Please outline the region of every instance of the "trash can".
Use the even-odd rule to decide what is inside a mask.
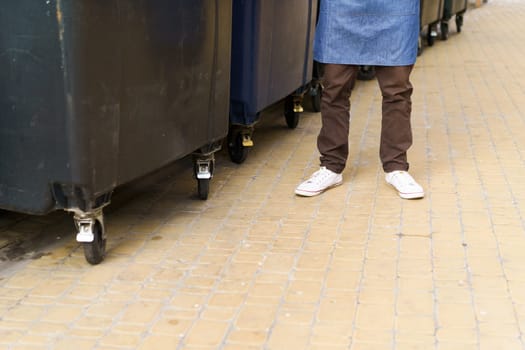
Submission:
[[[461,28],[463,24],[463,16],[467,9],[468,4],[467,0],[444,0],[444,8],[442,13],[441,26],[441,40],[448,40],[449,31],[449,27],[448,23],[451,18],[455,15],[456,28],[458,33],[461,33]]]
[[[195,154],[195,175],[198,181],[199,196],[206,199],[210,179],[213,173],[214,154],[227,134],[228,126],[231,32],[231,0],[110,0],[102,1],[82,0],[4,1],[0,6],[0,103],[0,208],[29,214],[44,214],[61,209],[72,212],[78,230],[76,239],[83,244],[86,258],[92,264],[99,263],[104,258],[106,238],[102,210],[110,201],[112,191],[118,186],[158,169],[186,155]]]
[[[284,114],[288,127],[295,128],[302,110],[302,99],[312,78],[313,55],[312,48],[317,12],[317,0],[233,0],[233,11],[230,113],[230,132],[228,136],[228,148],[231,160],[239,164],[245,160],[249,148],[253,146],[252,134],[260,112],[269,106],[285,98],[285,107]]]
[[[442,19],[443,9],[444,4],[442,0],[421,0],[420,5],[420,27],[422,31],[426,28],[426,38],[428,46],[432,46],[435,42],[435,38],[437,37],[437,26]],[[420,43],[419,47],[421,54],[422,46]]]

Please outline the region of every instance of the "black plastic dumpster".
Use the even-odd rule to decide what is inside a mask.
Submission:
[[[420,0],[420,26],[421,30],[427,28],[426,34],[426,38],[428,46],[432,46],[434,43],[437,36],[437,26],[442,19],[443,9],[444,4],[442,0]],[[423,48],[420,44],[420,50]]]
[[[441,36],[442,40],[447,40],[449,33],[449,27],[448,23],[451,18],[455,15],[455,20],[457,32],[460,34],[463,23],[463,16],[467,9],[468,4],[467,0],[444,0],[444,6],[442,18],[441,23]]]
[[[231,26],[231,0],[103,0],[4,1],[0,6],[0,156],[0,208],[33,214],[44,214],[60,209],[72,212],[78,229],[77,240],[83,244],[87,261],[94,264],[103,260],[106,239],[102,210],[110,201],[114,188],[195,152],[195,173],[201,198],[207,198],[209,181],[213,173],[214,153],[228,133]]]
[[[260,112],[267,107],[285,98],[285,116],[287,124],[290,128],[295,128],[298,122],[302,99],[312,78],[312,70],[313,62],[312,47],[317,11],[317,0],[233,0],[233,29],[232,44],[230,130],[228,137],[228,148],[232,162],[241,163],[245,160],[249,146],[254,146],[251,137]]]

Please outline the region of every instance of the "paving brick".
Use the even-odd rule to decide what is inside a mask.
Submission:
[[[450,350],[463,350],[463,349],[467,350],[471,350],[478,349],[478,344],[473,342],[471,343],[463,342],[460,340],[456,341],[453,341],[449,342],[445,341],[441,342],[441,341],[438,343],[439,349]]]
[[[276,310],[272,308],[262,306],[254,305],[250,305],[243,307],[235,323],[236,328],[242,330],[253,330],[264,331],[269,329],[273,323],[276,315]]]
[[[318,303],[321,293],[321,283],[317,281],[292,281],[289,286],[288,291],[287,289],[285,297],[286,302],[293,303]]]
[[[304,327],[293,325],[278,325],[273,328],[269,339],[266,346],[270,349],[285,349],[294,347],[295,348],[306,348],[308,341],[310,333],[309,329]]]
[[[15,321],[19,322],[30,321],[40,318],[45,312],[45,308],[41,306],[25,305],[17,305],[3,314],[2,320]]]
[[[296,281],[300,281],[313,282],[323,281],[326,275],[326,271],[322,270],[300,270],[296,269],[293,273],[292,279]]]
[[[143,324],[150,323],[157,315],[161,308],[161,304],[152,302],[141,301],[128,305],[120,319],[121,322],[139,323]]]
[[[237,313],[237,310],[234,308],[218,308],[209,307],[205,308],[199,317],[204,320],[215,321],[232,321]]]
[[[403,290],[399,292],[397,299],[396,306],[397,313],[400,315],[407,314],[411,315],[415,314],[423,316],[431,315],[435,314],[434,298],[432,294],[427,292],[417,293],[410,293],[410,291],[403,291]]]
[[[127,332],[123,333],[115,331],[111,331],[102,338],[98,340],[93,340],[100,342],[100,346],[112,347],[137,348],[140,343],[140,335],[136,334],[132,334]]]
[[[65,323],[66,324],[74,321],[78,319],[82,316],[84,309],[82,306],[74,305],[58,305],[51,308],[42,316],[41,320],[47,322]]]
[[[523,344],[521,340],[517,337],[510,337],[492,336],[488,336],[480,335],[480,350],[485,350],[492,349],[496,347],[504,349],[514,350],[514,349],[518,350],[523,348]]]
[[[392,328],[388,329],[379,329],[381,328],[373,329],[369,328],[367,329],[363,329],[358,326],[356,330],[353,332],[352,337],[353,342],[360,343],[369,343],[392,344],[394,339],[394,334]]]
[[[181,340],[180,337],[167,335],[163,336],[156,335],[152,335],[145,340],[138,348],[142,350],[157,349],[175,349],[179,345]]]
[[[325,323],[328,322],[352,324],[354,318],[356,313],[357,307],[355,304],[341,304],[323,300],[320,304],[317,319],[318,317],[318,321]]]
[[[383,305],[388,306],[394,305],[395,295],[395,290],[390,289],[384,290],[372,288],[365,287],[360,290],[359,297],[359,304],[366,304]]]
[[[366,342],[354,341],[349,349],[354,350],[378,350],[388,348],[389,348],[393,345],[390,343],[368,342]]]
[[[278,324],[287,325],[299,325],[305,327],[307,327],[311,325],[315,317],[315,307],[308,307],[298,306],[292,305],[288,306],[284,305],[278,312],[275,319]]]
[[[436,323],[433,316],[422,316],[418,314],[402,314],[395,317],[395,326],[396,334],[400,337],[412,337],[418,335],[422,335],[433,336],[436,331]]]
[[[444,327],[440,327],[437,329],[436,336],[438,342],[458,342],[467,344],[478,343],[478,337],[477,330],[473,328],[464,328]]]
[[[265,343],[268,336],[268,332],[264,330],[247,330],[233,329],[229,334],[227,340],[228,343],[236,344],[240,346],[254,346],[261,347]]]
[[[91,349],[95,346],[96,342],[95,340],[88,339],[84,339],[68,337],[67,338],[63,338],[58,340],[55,344],[52,345],[53,349],[58,349],[63,350],[75,348],[76,349],[84,350]]]
[[[438,318],[438,322],[440,326],[447,328],[449,327],[454,328],[474,328],[476,325],[476,317],[474,307],[470,304],[458,304],[438,303],[437,308]]]
[[[371,330],[384,331],[388,330],[391,332],[394,326],[394,319],[393,312],[394,306],[386,304],[360,304],[357,309],[356,322],[356,327],[363,330]]]
[[[10,278],[8,280],[5,284],[5,287],[10,288],[16,288],[20,290],[13,292],[16,292],[23,293],[23,292],[31,289],[43,282],[47,278],[40,272],[42,271],[28,269],[30,270],[21,271]]]
[[[225,322],[207,321],[199,321],[193,326],[185,338],[184,343],[188,346],[193,346],[208,347],[217,348],[222,343],[227,333],[227,329],[229,328],[229,324]]]
[[[348,347],[351,342],[351,336],[353,332],[351,322],[347,323],[336,323],[329,321],[327,322],[318,322],[314,325],[313,329],[313,333],[311,337],[311,344],[317,347],[328,346],[344,346]]]
[[[244,302],[245,298],[245,294],[237,293],[217,293],[212,296],[208,303],[208,305],[215,307],[226,307],[235,308],[240,306]]]

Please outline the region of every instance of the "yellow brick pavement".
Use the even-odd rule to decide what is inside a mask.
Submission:
[[[201,349],[352,349],[512,350],[525,348],[525,226],[523,215],[525,208],[524,162],[525,82],[525,1],[491,0],[488,4],[467,12],[462,34],[457,35],[452,24],[450,39],[424,51],[412,75],[415,88],[413,111],[414,145],[410,151],[411,171],[428,192],[425,200],[403,201],[384,182],[377,155],[380,120],[380,97],[375,81],[359,82],[353,96],[350,158],[343,185],[315,198],[298,198],[293,195],[294,186],[317,167],[316,135],[320,125],[319,114],[305,113],[296,131],[286,130],[279,108],[264,113],[254,136],[256,145],[243,166],[231,164],[223,151],[219,156],[208,202],[195,199],[195,184],[186,161],[183,172],[158,179],[157,183],[118,192],[106,215],[109,238],[107,256],[102,265],[89,266],[71,234],[71,218],[62,212],[39,218],[1,212],[1,240],[38,231],[61,238],[44,253],[0,266],[0,349]]]

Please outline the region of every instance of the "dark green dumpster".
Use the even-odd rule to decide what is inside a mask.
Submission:
[[[44,214],[61,209],[72,212],[78,229],[77,240],[83,244],[86,257],[90,263],[98,263],[104,258],[106,238],[102,210],[110,201],[111,194],[115,187],[147,174],[187,155],[195,154],[195,175],[198,181],[199,196],[206,199],[210,179],[213,173],[214,155],[228,131],[231,25],[231,0],[46,0],[3,1],[0,7],[0,177],[0,208],[32,214]]]

